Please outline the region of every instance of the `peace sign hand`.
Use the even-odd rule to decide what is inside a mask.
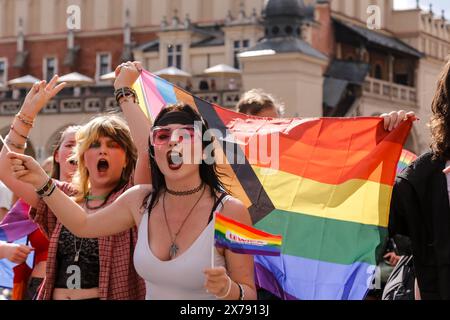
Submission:
[[[65,82],[57,85],[57,84],[59,78],[56,74],[48,84],[45,80],[35,83],[32,88],[28,93],[24,101],[23,107],[23,111],[28,115],[33,116],[37,115],[44,106],[54,97],[66,86]]]

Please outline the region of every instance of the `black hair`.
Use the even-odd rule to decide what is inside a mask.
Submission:
[[[153,127],[166,123],[167,115],[173,113],[184,113],[183,117],[190,119],[191,124],[198,122],[202,123],[201,133],[202,131],[202,137],[209,128],[206,120],[202,118],[200,114],[189,105],[185,103],[180,102],[168,105],[164,108],[162,110],[155,119]],[[151,144],[149,138],[149,155],[152,181],[153,191],[144,200],[143,206],[147,208],[147,203],[150,196],[153,196],[148,207],[149,210],[155,207],[159,197],[166,188],[165,178],[158,166],[154,158],[154,148]],[[217,193],[228,192],[219,178],[225,175],[219,171],[214,160],[212,164],[210,164],[202,160],[199,170],[201,179],[204,184],[209,187],[213,198],[217,198]],[[204,150],[209,144],[214,142],[214,140],[208,141],[202,140],[202,149]],[[214,156],[214,151],[212,151],[212,156]]]

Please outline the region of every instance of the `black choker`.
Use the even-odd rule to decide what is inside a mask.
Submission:
[[[194,194],[198,192],[202,189],[204,184],[202,183],[196,188],[191,190],[183,191],[176,191],[170,190],[170,189],[166,187],[167,192],[172,195],[177,196],[186,196]]]

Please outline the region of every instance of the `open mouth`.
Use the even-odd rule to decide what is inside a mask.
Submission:
[[[169,151],[167,154],[167,159],[169,168],[172,170],[177,170],[181,168],[183,164],[183,161],[182,154],[178,152],[173,151]]]
[[[97,167],[98,172],[100,173],[104,173],[109,169],[109,165],[108,161],[104,159],[100,159],[98,162]]]

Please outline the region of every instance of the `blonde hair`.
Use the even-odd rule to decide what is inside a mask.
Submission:
[[[242,96],[236,107],[236,111],[242,113],[250,115],[256,115],[265,109],[274,108],[280,117],[284,115],[284,105],[280,102],[272,95],[263,91],[262,89],[252,89],[252,90],[245,92]]]
[[[78,125],[71,125],[73,126],[69,126],[64,130],[60,132],[59,138],[56,144],[53,148],[52,162],[52,166],[51,177],[55,179],[61,179],[60,173],[60,163],[56,162],[55,158],[56,152],[59,152],[59,150],[67,135],[75,133],[82,127]]]
[[[79,129],[76,135],[76,145],[72,159],[77,161],[78,165],[78,169],[73,178],[73,183],[78,192],[75,198],[77,202],[82,201],[89,193],[90,186],[89,179],[89,173],[85,164],[84,157],[84,153],[89,149],[91,145],[102,137],[108,137],[112,139],[120,145],[125,150],[127,163],[125,168],[122,173],[121,179],[118,183],[116,190],[128,182],[134,170],[137,159],[137,150],[132,140],[130,131],[125,121],[117,115],[104,115],[95,118]]]

